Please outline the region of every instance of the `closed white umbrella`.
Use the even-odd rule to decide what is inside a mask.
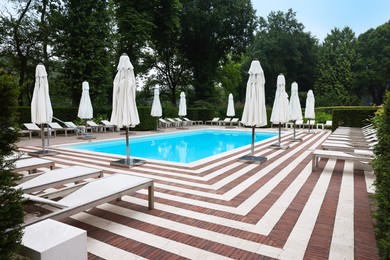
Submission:
[[[179,110],[178,114],[181,118],[182,117],[187,115],[187,111],[186,100],[185,93],[183,92],[182,91],[180,95]],[[184,129],[184,125],[183,124],[181,128]],[[184,122],[181,123],[184,124]]]
[[[46,69],[44,65],[40,63],[36,68],[35,79],[35,83],[31,105],[31,120],[32,122],[40,125],[41,127],[42,147],[42,151],[36,153],[32,153],[32,155],[45,154],[55,154],[45,150],[44,129],[44,124],[52,123],[53,112],[49,94],[49,88]],[[48,128],[47,137],[50,133]]]
[[[254,157],[254,145],[255,127],[259,127],[267,125],[267,118],[265,102],[265,79],[263,70],[258,60],[254,60],[251,64],[249,71],[249,78],[247,84],[246,95],[246,99],[245,103],[241,122],[245,125],[252,127],[252,134],[251,155],[239,158],[243,160],[257,161],[259,162],[267,160],[265,157]]]
[[[286,123],[287,123],[289,119],[288,104],[288,96],[285,90],[285,78],[283,74],[279,74],[277,78],[277,86],[271,117],[270,121],[273,123],[278,124],[279,133],[278,144],[272,146],[276,147],[281,147],[281,124]]]
[[[314,94],[312,90],[309,90],[307,94],[306,103],[305,114],[305,118],[309,119],[309,134],[310,132],[310,121],[311,119],[315,119],[315,101]]]
[[[233,95],[230,93],[228,97],[228,102],[227,111],[226,115],[229,117],[231,117],[235,116],[235,111],[234,102]]]
[[[130,160],[129,133],[129,127],[134,127],[140,123],[136,102],[135,95],[136,97],[136,89],[135,78],[134,74],[133,67],[127,54],[122,54],[117,69],[117,73],[114,79],[113,88],[113,106],[112,111],[111,118],[110,122],[115,125],[119,128],[125,127],[126,131],[126,159],[117,161],[111,164],[118,165],[124,164],[127,165],[134,164],[141,161],[134,159]]]
[[[93,118],[93,109],[89,93],[89,83],[85,80],[82,84],[82,93],[79,105],[78,113],[78,117],[81,119],[89,119]],[[87,135],[87,122],[85,122],[85,136],[80,138],[89,139],[96,138],[89,135]]]
[[[78,113],[78,117],[81,119],[89,119],[93,118],[93,109],[89,93],[89,83],[86,81],[85,80],[82,84],[82,93],[79,106]]]
[[[291,94],[289,104],[289,120],[292,120],[294,124],[293,127],[293,131],[294,133],[292,141],[300,141],[303,139],[296,139],[295,136],[296,130],[295,126],[296,120],[301,120],[303,119],[302,115],[302,111],[300,102],[298,94],[298,84],[295,82],[293,82],[291,86]]]
[[[181,116],[185,116],[187,115],[187,111],[186,100],[185,93],[183,92],[181,92],[180,97],[179,110],[178,115]]]
[[[162,109],[159,97],[159,89],[160,88],[156,87],[154,89],[154,96],[151,111],[151,116],[159,118],[160,117],[162,116]],[[156,130],[158,130],[158,118],[157,120],[157,126]]]

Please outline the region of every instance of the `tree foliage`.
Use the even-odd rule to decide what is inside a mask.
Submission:
[[[181,38],[182,43],[181,48],[183,54],[188,60],[192,70],[194,80],[193,84],[195,89],[196,99],[213,102],[212,99],[215,95],[215,86],[216,73],[221,61],[225,60],[228,53],[239,54],[244,52],[247,45],[251,42],[255,25],[255,13],[250,0],[237,0],[229,1],[217,0],[207,1],[197,0],[195,1],[183,0],[183,10],[181,20],[182,31]]]
[[[18,248],[21,242],[22,234],[23,212],[21,191],[13,188],[17,179],[16,175],[12,172],[13,162],[5,160],[5,156],[11,155],[16,149],[14,144],[17,139],[17,133],[11,127],[15,127],[15,122],[18,91],[17,83],[15,77],[6,72],[3,68],[0,67],[0,110],[2,111],[0,114],[0,175],[0,259],[9,259]]]
[[[64,62],[63,77],[64,86],[70,95],[70,101],[73,106],[78,106],[82,92],[81,87],[83,81],[89,81],[91,99],[94,105],[98,106],[107,104],[108,96],[112,88],[112,56],[109,52],[111,49],[109,25],[108,7],[106,1],[82,0],[68,0],[58,4],[53,11],[52,22],[58,32],[54,37],[54,54]]]
[[[272,104],[276,87],[277,76],[282,72],[286,78],[286,86],[290,86],[292,82],[296,81],[299,85],[299,91],[306,91],[313,87],[314,79],[314,73],[316,68],[317,56],[317,40],[309,33],[304,31],[304,26],[296,18],[296,13],[290,8],[286,13],[279,11],[270,13],[266,19],[262,17],[259,18],[259,27],[252,45],[250,47],[245,61],[243,65],[244,81],[242,85],[243,87],[248,78],[247,73],[249,69],[250,63],[253,59],[258,59],[264,71],[266,83],[266,100],[267,104]],[[245,91],[240,91],[242,98]]]
[[[359,55],[356,63],[357,65],[355,81],[355,87],[358,93],[361,95],[368,93],[372,98],[373,103],[379,105],[383,103],[384,91],[389,89],[390,81],[390,20],[388,22],[380,26],[375,29],[371,29],[359,36],[357,43],[357,51]]]
[[[356,40],[354,32],[348,27],[346,27],[341,30],[335,27],[325,39],[319,53],[318,72],[314,88],[314,92],[316,95],[316,103],[320,106],[347,105],[355,105],[359,104],[359,100],[354,91],[354,65],[357,58],[356,47]]]

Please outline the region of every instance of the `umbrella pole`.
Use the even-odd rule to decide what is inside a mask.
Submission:
[[[50,139],[51,131],[49,130],[49,126],[47,123],[47,129],[46,129],[48,134],[47,135],[47,145],[50,146]]]
[[[281,145],[281,124],[279,121],[279,128],[278,126],[279,130],[278,143],[279,148]]]
[[[45,147],[44,132],[44,126],[42,122],[41,127],[41,131],[42,145],[42,151],[45,152]]]
[[[126,162],[129,163],[130,163],[130,154],[129,139],[129,130],[127,125],[126,130]]]
[[[293,123],[293,140],[297,139],[296,138],[296,131],[295,127],[296,123],[296,120],[294,120]]]
[[[254,140],[255,132],[255,128],[253,125],[252,130],[252,137],[251,152],[251,156],[254,156]]]
[[[156,118],[156,131],[158,131],[159,119],[160,118]]]
[[[309,123],[308,129],[309,127],[308,132],[309,134],[310,132],[310,119],[307,121],[309,122],[308,125]]]

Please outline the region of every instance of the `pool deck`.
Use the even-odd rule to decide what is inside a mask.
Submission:
[[[370,195],[373,191],[373,173],[353,169],[353,163],[334,159],[320,160],[318,169],[312,173],[312,153],[331,133],[327,130],[315,130],[316,134],[307,134],[308,130],[298,129],[297,136],[303,142],[290,142],[292,130],[282,137],[283,144],[289,145],[290,149],[278,150],[270,148],[276,139],[263,141],[255,146],[255,155],[267,156],[268,160],[260,165],[238,161],[239,157],[248,154],[249,148],[233,152],[220,158],[191,167],[154,162],[149,162],[129,169],[110,166],[110,162],[119,157],[76,151],[68,151],[51,145],[49,150],[55,150],[60,154],[44,158],[54,160],[57,168],[76,164],[102,169],[105,174],[123,173],[155,179],[155,209],[147,210],[147,190],[142,190],[131,196],[125,196],[122,201],[114,201],[64,219],[63,222],[88,231],[88,259],[317,259],[378,259],[370,207]],[[33,140],[23,137],[18,144],[21,151],[29,152],[40,149],[41,139],[33,136]],[[73,135],[66,138],[58,136],[50,140],[52,145],[81,142]],[[98,140],[122,137],[118,132],[94,133]],[[156,133],[151,132],[136,132],[135,136]],[[171,128],[164,131],[184,131]],[[206,126],[194,126],[189,129],[202,128]]]

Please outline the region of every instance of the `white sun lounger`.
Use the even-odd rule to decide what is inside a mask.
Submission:
[[[37,191],[41,191],[54,186],[68,183],[77,182],[89,178],[103,177],[103,171],[98,169],[91,168],[82,166],[71,166],[64,168],[56,169],[51,171],[40,174],[34,178],[31,179],[20,184],[15,187],[17,189],[21,189],[24,193],[29,193]]]
[[[55,207],[60,209],[32,220],[23,224],[23,226],[31,225],[32,224],[48,218],[58,220],[68,217],[80,212],[114,200],[120,200],[122,196],[130,195],[143,188],[148,188],[148,205],[149,209],[154,209],[154,184],[153,180],[125,174],[115,174],[110,176],[98,179],[94,181],[88,182],[84,185],[76,187],[76,190],[57,201],[51,200],[49,195],[44,195],[50,199],[46,199],[41,197],[28,194],[23,194],[24,198],[30,201]]]
[[[35,173],[38,168],[49,168],[52,170],[55,164],[55,162],[50,160],[38,158],[25,158],[27,159],[17,160],[14,164],[13,172],[16,173],[23,171],[28,171],[29,174],[33,173],[34,171]]]
[[[318,167],[318,162],[320,158],[326,158],[346,160],[350,160],[356,162],[371,162],[373,158],[368,156],[361,155],[339,151],[321,150],[316,150],[313,152],[312,163],[312,171],[315,171],[316,167]]]

